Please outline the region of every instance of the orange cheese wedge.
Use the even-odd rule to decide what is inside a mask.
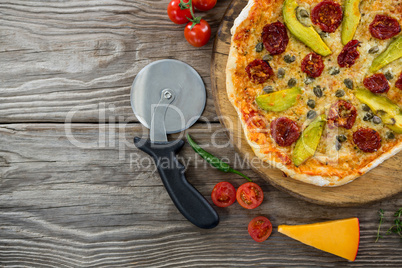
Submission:
[[[316,248],[333,254],[349,260],[354,261],[356,257],[359,245],[360,235],[359,218],[352,218],[348,219],[338,220],[312,224],[291,226],[289,225],[281,225],[277,227],[279,232],[303,243]]]

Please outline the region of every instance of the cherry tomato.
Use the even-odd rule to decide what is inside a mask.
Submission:
[[[258,216],[252,220],[251,221],[248,226],[248,231],[251,237],[257,242],[262,242],[264,241],[271,235],[272,231],[272,225],[268,218],[262,216]]]
[[[184,33],[186,39],[192,46],[197,47],[201,47],[207,44],[211,36],[211,29],[209,23],[202,19],[201,18],[200,23],[197,24],[191,29],[193,23],[191,22],[188,23],[185,28]]]
[[[214,204],[219,207],[226,207],[232,205],[236,200],[236,190],[234,186],[228,182],[221,182],[217,184],[216,184],[212,191],[211,197]]]
[[[192,18],[192,16],[190,10],[191,9],[184,9],[182,10],[179,5],[180,4],[180,0],[172,0],[169,4],[167,10],[168,15],[170,19],[170,20],[176,24],[183,24],[188,22],[189,21],[188,18]],[[185,3],[187,3],[190,1],[188,0],[184,0]]]
[[[247,182],[239,187],[237,190],[236,194],[236,198],[239,204],[243,207],[247,209],[253,209],[257,207],[262,203],[263,199],[263,193],[261,188],[256,184],[252,182]]]
[[[207,11],[211,9],[216,5],[217,1],[218,0],[193,0],[193,6],[198,10],[203,11]]]

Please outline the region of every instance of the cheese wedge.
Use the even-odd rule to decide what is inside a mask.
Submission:
[[[287,225],[279,225],[277,231],[303,243],[316,248],[333,254],[349,260],[354,261],[356,257],[359,245],[360,235],[359,218],[351,218],[349,219],[338,220],[313,224],[303,225],[297,225],[293,226]]]

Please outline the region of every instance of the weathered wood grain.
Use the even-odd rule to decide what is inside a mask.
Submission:
[[[392,235],[374,243],[377,227],[377,209],[384,208],[388,220],[384,223],[383,232],[391,225],[391,213],[402,205],[400,194],[378,203],[354,208],[333,208],[311,204],[297,199],[274,188],[245,165],[228,142],[225,131],[217,122],[211,91],[210,64],[212,42],[202,49],[190,47],[183,37],[183,27],[168,22],[165,12],[168,0],[151,1],[93,0],[49,1],[7,0],[0,1],[0,124],[0,178],[0,267],[277,267],[291,266],[302,267],[320,266],[325,267],[402,267],[400,239]],[[217,156],[225,158],[263,187],[266,198],[261,206],[249,212],[237,204],[225,209],[217,208],[221,221],[217,228],[204,231],[193,226],[179,214],[167,194],[150,158],[132,146],[132,137],[149,132],[136,122],[129,103],[130,86],[137,72],[148,63],[162,58],[175,58],[189,63],[201,74],[207,87],[208,98],[207,107],[199,123],[190,130],[194,139]],[[303,245],[274,231],[270,240],[260,244],[254,242],[247,233],[247,223],[258,214],[268,216],[274,224],[299,224],[357,216],[361,222],[361,245],[356,262],[352,263]],[[182,163],[186,163],[188,180],[210,201],[210,193],[214,185],[221,181],[229,181],[237,187],[243,183],[244,179],[212,169],[186,145],[180,154]],[[216,8],[204,14],[215,34],[229,0],[219,0]],[[64,124],[69,113],[73,115],[71,128]]]
[[[228,208],[216,208],[221,218],[218,228],[205,230],[194,227],[179,214],[165,191],[149,157],[134,147],[130,139],[136,135],[143,135],[144,129],[138,124],[105,125],[89,124],[74,124],[69,133],[62,124],[9,124],[0,126],[0,266],[14,267],[210,267],[272,267],[285,266],[308,267],[316,265],[322,267],[398,267],[402,265],[400,239],[395,236],[388,236],[374,244],[378,224],[377,209],[384,208],[387,218],[382,228],[383,232],[391,226],[391,212],[402,206],[401,195],[374,205],[351,208],[333,208],[307,203],[277,190],[255,174],[249,167],[242,167],[235,163],[237,155],[232,147],[227,144],[228,139],[220,124],[198,124],[191,129],[191,134],[195,140],[217,156],[224,158],[261,185],[266,197],[262,205],[254,210],[246,210],[235,204]],[[264,243],[255,243],[247,233],[248,222],[257,215],[264,215],[270,218],[275,227],[280,224],[300,224],[351,217],[359,217],[361,224],[361,242],[358,258],[353,264],[339,258],[301,244],[274,231],[272,237]],[[211,188],[218,182],[226,180],[238,186],[246,181],[242,178],[204,167],[204,163],[187,144],[180,154],[182,162],[186,163],[188,180],[210,201]],[[224,148],[218,148],[211,144],[218,144]],[[77,148],[77,141],[83,143]],[[73,136],[75,145],[70,141]],[[180,137],[176,134],[171,139]]]
[[[184,37],[184,26],[173,24],[168,18],[166,10],[169,1],[156,1],[148,0],[136,1],[77,0],[73,1],[0,1],[0,123],[17,122],[64,122],[69,112],[74,112],[73,122],[82,122],[136,121],[132,113],[129,96],[131,85],[135,76],[144,66],[158,59],[174,58],[191,64],[200,74],[204,80],[208,93],[208,98],[203,120],[217,121],[210,90],[210,76],[209,72],[212,44],[212,40],[204,48],[195,48],[188,44]],[[224,11],[229,1],[221,0],[212,11],[202,14],[211,25],[214,36]]]

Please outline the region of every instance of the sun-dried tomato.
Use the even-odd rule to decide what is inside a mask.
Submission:
[[[337,3],[332,1],[323,1],[316,5],[312,11],[311,15],[311,19],[314,24],[319,26],[322,31],[331,33],[335,32],[340,25],[341,24],[343,15],[341,6]]]
[[[338,57],[338,63],[340,67],[351,67],[359,57],[361,55],[360,54],[356,48],[360,46],[360,42],[357,40],[351,40],[346,44],[341,52]]]
[[[398,79],[395,84],[395,87],[401,90],[402,90],[402,73],[401,73]]]
[[[376,15],[374,20],[373,21],[369,26],[369,30],[372,36],[381,40],[383,40],[391,38],[401,32],[401,27],[396,19],[393,18],[387,15]]]
[[[327,120],[328,122],[328,126],[331,130],[332,129],[336,127],[342,127],[346,129],[351,129],[353,126],[355,122],[357,115],[357,111],[355,107],[350,103],[344,100],[339,100],[330,107]]]
[[[375,74],[369,77],[366,77],[363,81],[364,86],[372,92],[375,93],[387,93],[390,88],[390,86],[384,74],[380,73],[376,74]]]
[[[321,56],[315,53],[309,53],[303,60],[301,66],[303,72],[304,72],[310,77],[314,78],[319,77],[324,69],[325,65],[324,64]]]
[[[246,67],[246,72],[247,72],[249,79],[250,79],[254,82],[259,84],[263,83],[267,80],[272,76],[274,75],[274,73],[271,67],[268,62],[265,61],[260,59],[257,59],[253,61]]]
[[[288,37],[286,28],[284,24],[278,21],[277,22],[270,24],[265,25],[262,32],[262,39],[264,46],[268,52],[272,55],[277,55],[282,53],[285,51],[289,41],[289,37]]]
[[[364,152],[370,152],[368,153],[376,152],[381,146],[381,138],[378,132],[372,129],[368,128],[360,128],[360,129],[353,133],[353,141],[357,146],[358,148]]]
[[[271,122],[271,134],[276,143],[280,146],[284,147],[289,146],[295,142],[299,138],[300,134],[300,129],[296,123],[292,120],[286,117],[281,117]]]

